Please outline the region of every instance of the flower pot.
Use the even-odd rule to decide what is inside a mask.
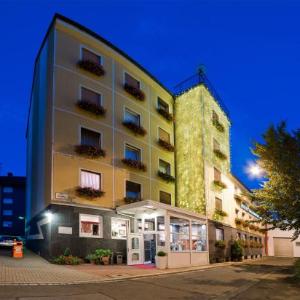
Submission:
[[[158,269],[166,269],[167,267],[167,256],[155,256],[155,261],[157,270]]]
[[[103,264],[106,265],[110,264],[109,263],[109,261],[110,257],[108,256],[103,256],[101,259]]]

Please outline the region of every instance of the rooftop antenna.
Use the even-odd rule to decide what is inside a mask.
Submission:
[[[204,64],[200,64],[198,68],[197,69],[197,73],[200,75],[205,75],[206,73],[206,68]]]

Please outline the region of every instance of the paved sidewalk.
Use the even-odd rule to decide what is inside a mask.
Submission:
[[[172,274],[200,270],[209,269],[241,263],[234,263],[230,262],[204,266],[186,268],[159,270],[155,268],[144,269],[135,266],[119,265],[113,265],[105,266],[101,265],[85,264],[74,266],[64,266],[52,264],[35,254],[27,250],[24,259],[16,259],[6,256],[0,255],[0,285],[61,285],[74,284],[91,283],[120,280],[127,278],[135,278],[159,275]]]

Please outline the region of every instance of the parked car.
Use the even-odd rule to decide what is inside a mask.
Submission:
[[[15,240],[18,241],[20,241],[24,243],[25,242],[21,237],[17,236],[0,236],[0,247],[12,247],[13,245]]]

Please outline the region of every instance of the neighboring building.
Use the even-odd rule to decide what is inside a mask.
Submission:
[[[267,256],[289,257],[300,257],[300,237],[293,241],[292,242],[293,235],[293,231],[284,231],[279,229],[275,229],[273,230],[269,230],[268,233],[268,239],[266,244],[267,246]]]
[[[13,176],[13,173],[8,173],[7,176],[0,176],[0,235],[21,236],[25,236],[25,177]]]
[[[115,252],[121,252],[126,256],[128,245],[140,245],[139,249],[131,249],[127,259],[129,264],[148,262],[153,261],[156,253],[155,248],[172,252],[168,257],[170,266],[208,262],[206,218],[198,214],[181,209],[175,208],[175,182],[173,107],[173,95],[151,75],[123,52],[96,34],[76,23],[60,15],[56,15],[53,20],[36,59],[27,132],[27,179],[28,218],[30,229],[28,236],[28,246],[43,256],[48,258],[62,253],[66,247],[70,247],[73,254],[83,256],[98,248],[110,248]],[[176,252],[181,252],[183,259],[178,259]],[[191,229],[195,233],[190,237],[188,233]]]
[[[249,247],[245,249],[245,258],[262,255],[262,247],[264,235],[258,225],[259,218],[249,207],[251,203],[247,196],[250,192],[241,182],[230,173],[231,168],[230,159],[230,119],[227,110],[203,73],[198,74],[179,84],[176,88],[175,110],[176,116],[175,130],[176,150],[177,205],[206,215],[209,220],[209,249],[211,262],[230,258],[230,241],[238,238]],[[225,241],[226,247],[224,252],[214,245],[220,240]],[[256,221],[258,223],[250,223]]]

